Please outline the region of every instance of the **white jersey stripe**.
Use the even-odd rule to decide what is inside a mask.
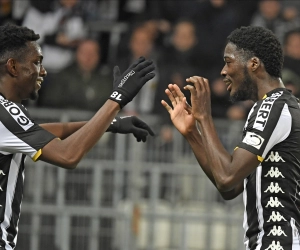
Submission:
[[[300,236],[297,228],[295,224],[295,219],[293,218],[291,218],[290,224],[292,229],[292,233],[293,241],[292,250],[300,250]]]
[[[245,231],[244,236],[244,244],[246,248],[246,250],[247,250],[251,249],[249,247],[249,239],[246,235],[246,233],[248,229],[249,228],[247,218],[248,220],[247,213],[247,209],[246,211],[247,203],[247,188],[246,190],[247,183],[248,181],[246,177],[244,180],[244,188],[243,195],[244,209],[245,207],[244,212],[244,219],[243,223],[244,233]]]
[[[248,125],[248,123],[251,116],[254,111],[254,110],[257,105],[257,103],[254,103],[254,104],[248,114],[248,116],[244,126],[244,130]]]
[[[4,152],[14,153],[21,152],[32,158],[36,153],[38,151],[36,150],[26,143],[12,133],[4,126],[2,122],[0,122],[0,130],[1,138],[3,141],[1,145],[0,146],[0,152],[6,153]]]
[[[4,204],[0,204],[0,205],[5,206],[5,213],[4,220],[1,224],[1,228],[3,233],[2,238],[6,243],[7,243],[5,248],[6,250],[10,250],[12,249],[8,243],[7,238],[7,233],[6,229],[10,226],[10,221],[12,214],[12,204],[15,192],[15,189],[20,168],[22,158],[22,154],[15,154],[11,162],[10,166],[10,170],[8,175],[8,179],[6,195],[6,203]]]
[[[265,158],[267,154],[271,149],[273,146],[285,140],[289,135],[291,131],[292,125],[292,118],[288,108],[288,106],[289,105],[285,104],[282,110],[281,114],[274,130],[268,142],[262,155],[263,158]]]
[[[256,204],[258,216],[258,224],[259,222],[258,228],[260,232],[259,233],[257,237],[257,245],[256,250],[260,250],[262,245],[262,239],[264,235],[264,231],[263,227],[264,223],[263,212],[263,208],[261,204],[261,191],[262,193],[261,186],[261,182],[262,168],[261,164],[257,167],[256,174]]]

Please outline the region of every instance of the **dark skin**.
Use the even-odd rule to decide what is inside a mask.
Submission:
[[[67,169],[71,169],[75,168],[84,155],[92,148],[105,132],[114,118],[120,110],[119,104],[109,99],[88,122],[60,123],[54,123],[42,124],[41,126],[61,139],[55,139],[49,142],[42,150],[42,154],[38,159]],[[14,58],[10,58],[0,69],[3,73],[0,79],[0,92],[9,100],[20,104],[22,100],[33,98],[37,98],[39,89],[44,77],[48,74],[42,64],[43,55],[40,46],[35,42],[28,42],[28,53],[25,54],[23,60],[18,60]]]
[[[240,148],[236,149],[232,154],[226,151],[219,138],[216,131],[211,114],[211,106],[209,80],[199,76],[193,76],[186,80],[189,84],[184,88],[191,92],[191,100],[192,106],[189,106],[184,95],[177,85],[170,84],[166,92],[172,104],[171,108],[164,100],[162,103],[169,113],[173,123],[178,130],[186,139],[189,143],[199,164],[203,170],[222,195],[224,199],[229,200],[234,198],[240,194],[243,190],[243,181],[248,176],[256,169],[260,162],[256,155],[244,149]],[[261,100],[266,93],[276,88],[284,88],[282,81],[271,77],[266,71],[263,63],[259,58],[253,57],[248,60],[243,60],[243,56],[242,52],[237,50],[236,46],[232,43],[228,43],[224,52],[224,57],[225,65],[220,73],[224,78],[224,82],[227,86],[231,96],[236,94],[239,91],[243,91],[243,85],[247,76],[255,87],[250,95],[252,101]],[[198,125],[199,130],[197,129],[196,122]]]

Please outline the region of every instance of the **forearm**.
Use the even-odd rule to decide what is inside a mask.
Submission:
[[[91,120],[83,124],[78,123],[67,130],[70,132],[74,129],[75,131],[63,140],[53,140],[46,145],[43,149],[42,156],[41,154],[40,159],[52,164],[66,168],[71,169],[75,168],[84,155],[94,146],[104,133],[110,125],[112,121],[119,111],[120,107],[118,103],[108,100],[94,116]],[[63,127],[46,125],[51,130],[58,134],[68,134],[66,133],[61,133]],[[78,128],[82,125],[83,125],[81,128]]]
[[[209,166],[208,161],[206,155],[205,149],[203,144],[201,136],[197,129],[195,129],[194,131],[185,136],[186,141],[187,140],[190,145],[193,152],[200,166],[204,172],[214,185],[216,185],[214,178],[214,177]]]
[[[78,130],[82,127],[88,122],[86,121],[79,121],[81,122],[76,122],[58,123],[50,123],[40,124],[41,128],[42,126],[43,128],[56,136],[61,139],[65,139],[66,138]],[[107,129],[106,132],[111,132],[111,123],[110,125]]]
[[[110,125],[112,121],[119,111],[119,104],[110,100],[108,100],[103,106],[95,115],[95,116],[80,129],[75,132],[65,139],[63,142],[70,147],[70,152],[71,154],[75,153],[82,156],[90,150],[96,143],[106,131]]]
[[[50,123],[40,124],[41,127],[53,134],[59,138],[63,140],[64,139],[71,135],[82,127],[88,122],[85,121],[81,121],[83,122],[77,122],[59,123]]]
[[[234,176],[234,172],[232,170],[230,166],[232,161],[232,156],[226,150],[222,144],[219,138],[216,130],[211,116],[206,118],[197,120],[199,124],[202,134],[202,143],[206,153],[207,162],[210,167],[213,177],[219,190],[223,189],[222,187],[223,183],[228,183],[229,180]]]
[[[230,200],[234,198],[238,195],[239,195],[242,190],[242,186],[230,191],[223,192],[219,190],[215,180],[206,155],[206,151],[205,147],[203,143],[201,134],[196,130],[189,134],[189,135],[185,136],[186,139],[190,145],[195,156],[199,164],[199,165],[210,180],[216,187],[222,196],[225,200]]]

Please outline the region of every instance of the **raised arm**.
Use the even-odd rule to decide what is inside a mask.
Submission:
[[[55,139],[50,142],[42,149],[42,153],[39,159],[61,167],[70,169],[75,168],[84,155],[90,150],[101,137],[108,128],[120,109],[122,107],[132,100],[146,82],[154,77],[154,72],[153,74],[154,67],[153,62],[145,59],[146,58],[141,58],[133,64],[121,75],[117,70],[114,82],[114,90],[110,98],[100,109],[91,120],[84,124],[79,123],[75,126],[69,127],[67,133],[62,127],[58,128],[57,126],[49,127],[49,124],[47,129],[51,129],[56,133],[63,135],[64,140]],[[74,129],[75,131],[77,127],[78,130],[72,133],[68,137],[64,137]],[[79,128],[82,124],[83,126]]]
[[[251,174],[260,163],[256,155],[244,149],[238,148],[232,155],[226,151],[219,138],[215,128],[211,114],[210,92],[208,80],[201,77],[195,76],[188,79],[188,81],[194,85],[187,85],[186,89],[190,90],[191,94],[192,108],[192,112],[199,125],[201,132],[202,143],[205,150],[205,154],[217,187],[221,191],[229,191],[234,189],[235,187],[240,186],[244,179]]]
[[[172,104],[172,108],[164,101],[162,101],[162,105],[166,108],[174,125],[181,134],[183,135],[190,145],[197,160],[200,166],[211,181],[217,188],[224,199],[228,200],[234,198],[238,195],[243,191],[243,181],[233,189],[225,192],[219,188],[215,180],[215,178],[212,172],[210,164],[206,155],[205,145],[202,140],[202,134],[198,129],[196,125],[196,121],[192,113],[192,109],[186,102],[186,98],[177,85],[170,84],[166,92]]]

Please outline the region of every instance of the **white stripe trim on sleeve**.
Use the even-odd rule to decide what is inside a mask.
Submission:
[[[268,142],[262,155],[263,158],[265,158],[267,154],[274,146],[275,145],[281,142],[286,139],[289,135],[291,131],[292,123],[292,117],[289,111],[288,106],[289,105],[285,104],[282,110],[281,114],[279,118],[276,126]]]

